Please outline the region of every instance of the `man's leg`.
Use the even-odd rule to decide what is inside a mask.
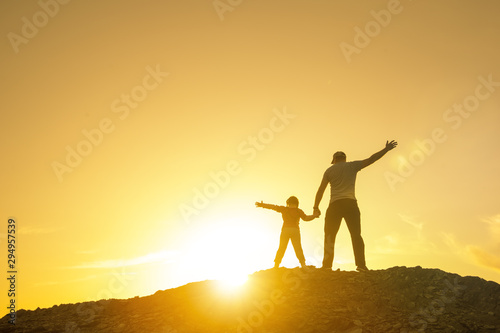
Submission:
[[[291,236],[291,241],[296,255],[302,267],[306,266],[305,265],[305,258],[303,252],[303,250],[301,244],[300,230],[297,228],[292,228],[297,230],[290,230]]]
[[[279,246],[274,262],[275,262],[275,267],[279,267],[285,253],[290,236],[289,235],[283,228],[280,235],[280,239]]]
[[[334,248],[336,236],[339,230],[342,218],[342,215],[340,211],[334,207],[335,202],[330,204],[326,212],[325,219],[325,226],[324,230],[325,234],[324,243],[324,256],[322,266],[324,268],[332,268],[334,256]]]
[[[362,269],[366,267],[364,246],[364,242],[361,235],[360,217],[360,213],[356,200],[351,200],[346,208],[345,218],[351,237],[355,260],[357,267]]]

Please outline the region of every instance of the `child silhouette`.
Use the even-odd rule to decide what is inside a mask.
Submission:
[[[282,214],[283,222],[282,230],[281,231],[279,247],[274,261],[275,263],[274,268],[278,268],[285,253],[289,240],[291,239],[295,253],[302,267],[306,267],[303,251],[301,244],[299,224],[300,219],[306,221],[310,221],[319,216],[320,215],[306,215],[302,210],[298,208],[299,204],[297,197],[292,196],[286,200],[287,207],[281,206],[263,203],[263,202],[256,202],[255,205],[262,208],[271,209]]]

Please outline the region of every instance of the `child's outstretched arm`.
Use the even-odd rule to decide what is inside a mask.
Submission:
[[[278,211],[280,206],[269,204],[264,203],[261,201],[262,202],[257,202],[255,203],[256,207],[266,208],[267,209],[271,209],[277,211]]]

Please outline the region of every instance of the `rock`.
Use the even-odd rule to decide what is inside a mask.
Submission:
[[[375,270],[361,274],[357,272],[337,271],[286,269],[260,271],[251,275],[238,296],[229,298],[221,296],[213,281],[198,282],[172,289],[159,291],[153,295],[122,300],[117,299],[54,306],[44,309],[18,311],[16,326],[17,332],[56,332],[75,333],[98,332],[149,332],[172,333],[195,332],[286,332],[307,333],[338,332],[352,333],[405,332],[500,332],[500,319],[496,315],[500,301],[500,284],[474,277],[462,277],[435,269],[395,267],[384,270]],[[5,316],[0,323],[0,332],[12,332]]]

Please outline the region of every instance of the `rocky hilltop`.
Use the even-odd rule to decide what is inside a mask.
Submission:
[[[0,332],[59,332],[72,333],[95,332],[158,332],[162,333],[209,332],[219,333],[228,332],[302,332],[306,333],[335,332],[361,333],[412,332],[500,332],[500,284],[475,277],[463,277],[436,269],[395,267],[384,270],[375,270],[367,272],[329,271],[314,268],[304,269],[272,269],[257,272],[251,275],[245,285],[230,291],[222,289],[218,281],[205,281],[188,284],[178,288],[159,291],[153,295],[122,300],[115,299],[73,304],[66,304],[32,311],[18,310],[15,329],[9,324],[7,315],[0,323]]]

